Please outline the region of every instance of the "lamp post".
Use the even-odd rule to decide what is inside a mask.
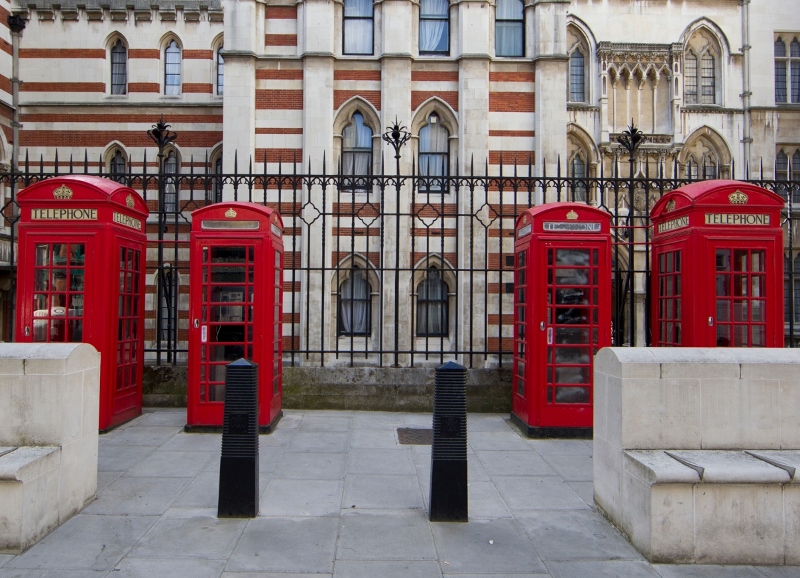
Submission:
[[[165,123],[162,115],[159,121],[147,132],[147,136],[154,141],[158,149],[158,224],[158,273],[156,313],[156,334],[157,346],[156,350],[157,364],[161,364],[161,348],[162,324],[161,306],[164,296],[164,286],[166,278],[164,271],[164,252],[163,247],[166,218],[165,205],[165,198],[164,151],[166,147],[177,139],[178,134],[170,130],[170,125]]]
[[[635,237],[634,220],[634,164],[639,146],[646,140],[645,134],[636,128],[632,118],[629,128],[617,138],[617,142],[629,152],[629,198],[628,231],[630,295],[629,313],[630,319],[630,346],[635,346],[635,269],[634,246]]]
[[[382,136],[383,140],[392,146],[395,152],[396,168],[396,231],[395,236],[398,247],[395,253],[395,264],[394,287],[395,291],[394,306],[394,367],[399,366],[398,352],[399,346],[399,301],[398,297],[399,291],[399,273],[400,265],[399,261],[400,255],[399,247],[400,209],[399,205],[401,184],[400,173],[400,150],[411,137],[411,133],[407,130],[405,126],[400,125],[396,117],[392,126],[387,127],[387,131]]]

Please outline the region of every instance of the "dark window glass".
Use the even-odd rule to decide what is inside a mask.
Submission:
[[[119,38],[111,50],[111,94],[118,95],[122,95],[127,94],[127,50]]]
[[[339,295],[338,320],[339,335],[345,336],[356,335],[371,335],[371,284],[367,281],[365,271],[358,267],[353,267],[350,273],[350,277],[340,285]]]
[[[442,278],[439,270],[435,267],[430,267],[427,272],[426,277],[419,285],[417,289],[417,336],[448,336],[448,296],[449,288]]]
[[[584,56],[578,47],[572,54],[570,58],[570,101],[575,102],[585,102],[584,69]]]

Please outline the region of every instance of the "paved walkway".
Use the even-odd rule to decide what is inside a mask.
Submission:
[[[650,565],[592,508],[592,443],[573,440],[525,440],[501,415],[475,414],[469,415],[469,524],[428,522],[430,446],[397,444],[397,428],[431,428],[430,414],[329,411],[287,411],[274,434],[260,437],[260,516],[251,520],[216,519],[220,439],[218,434],[183,434],[185,411],[154,410],[100,438],[98,497],[93,503],[21,556],[0,556],[0,578],[436,578],[631,577],[770,578],[800,576],[800,567],[694,566]]]

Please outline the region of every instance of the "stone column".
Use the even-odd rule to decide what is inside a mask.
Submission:
[[[459,131],[458,150],[459,164],[457,168],[460,174],[469,174],[473,157],[476,173],[483,174],[489,151],[489,130],[490,56],[493,52],[494,30],[494,8],[488,1],[473,0],[459,3],[455,44],[460,48],[459,61],[459,108],[458,113]],[[483,271],[486,266],[486,248],[484,228],[470,215],[490,199],[481,197],[487,192],[481,188],[474,191],[474,204],[470,190],[465,187],[458,192],[458,213],[466,216],[459,219],[458,267],[467,271],[461,274],[457,289],[457,314],[459,318],[459,341],[455,346],[462,350],[483,350],[486,346],[484,335],[487,305],[484,301],[484,287],[490,280],[478,272],[471,277],[468,270]],[[478,357],[472,360],[462,358],[461,363],[469,367],[471,362],[480,363]],[[470,343],[470,327],[475,330]],[[471,294],[473,298],[472,302],[466,297]]]
[[[224,28],[225,46],[223,53],[225,64],[225,95],[223,101],[223,172],[232,173],[234,169],[234,160],[238,155],[238,171],[245,170],[250,159],[255,157],[256,65],[256,55],[264,51],[264,5],[254,0],[222,0],[225,16]],[[233,200],[234,196],[233,186],[226,185],[223,191],[223,200]]]
[[[301,6],[298,16],[298,28],[302,27],[303,89],[303,160],[300,170],[307,171],[310,165],[311,174],[322,174],[324,157],[326,173],[336,172],[333,163],[333,114],[334,28],[333,21],[340,16],[334,8],[334,3],[323,0],[307,0]],[[329,186],[324,192],[321,186],[303,191],[302,252],[302,268],[310,272],[301,280],[301,329],[308,333],[308,349],[332,348],[331,338],[335,338],[335,331],[329,331],[332,319],[331,302],[331,268],[337,264],[331,262],[332,238],[332,224],[329,216],[333,210],[334,192]],[[321,360],[320,355],[313,355],[309,358],[315,363]],[[301,335],[303,341],[307,335]]]
[[[535,114],[535,161],[540,173],[545,169],[548,175],[556,175],[558,157],[565,155],[567,150],[566,127],[568,122],[566,92],[569,59],[566,50],[566,12],[569,6],[569,0],[536,1],[533,7],[532,55],[536,65],[536,78],[535,87],[537,110],[544,107],[543,103],[547,103],[546,114]]]

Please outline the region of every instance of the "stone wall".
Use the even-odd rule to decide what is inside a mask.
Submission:
[[[286,367],[283,373],[283,407],[291,409],[338,409],[384,411],[432,411],[435,368],[346,368]],[[478,369],[469,371],[467,389],[468,412],[511,412],[511,367],[502,369]],[[146,366],[144,374],[144,406],[186,407],[187,372],[185,366]]]

